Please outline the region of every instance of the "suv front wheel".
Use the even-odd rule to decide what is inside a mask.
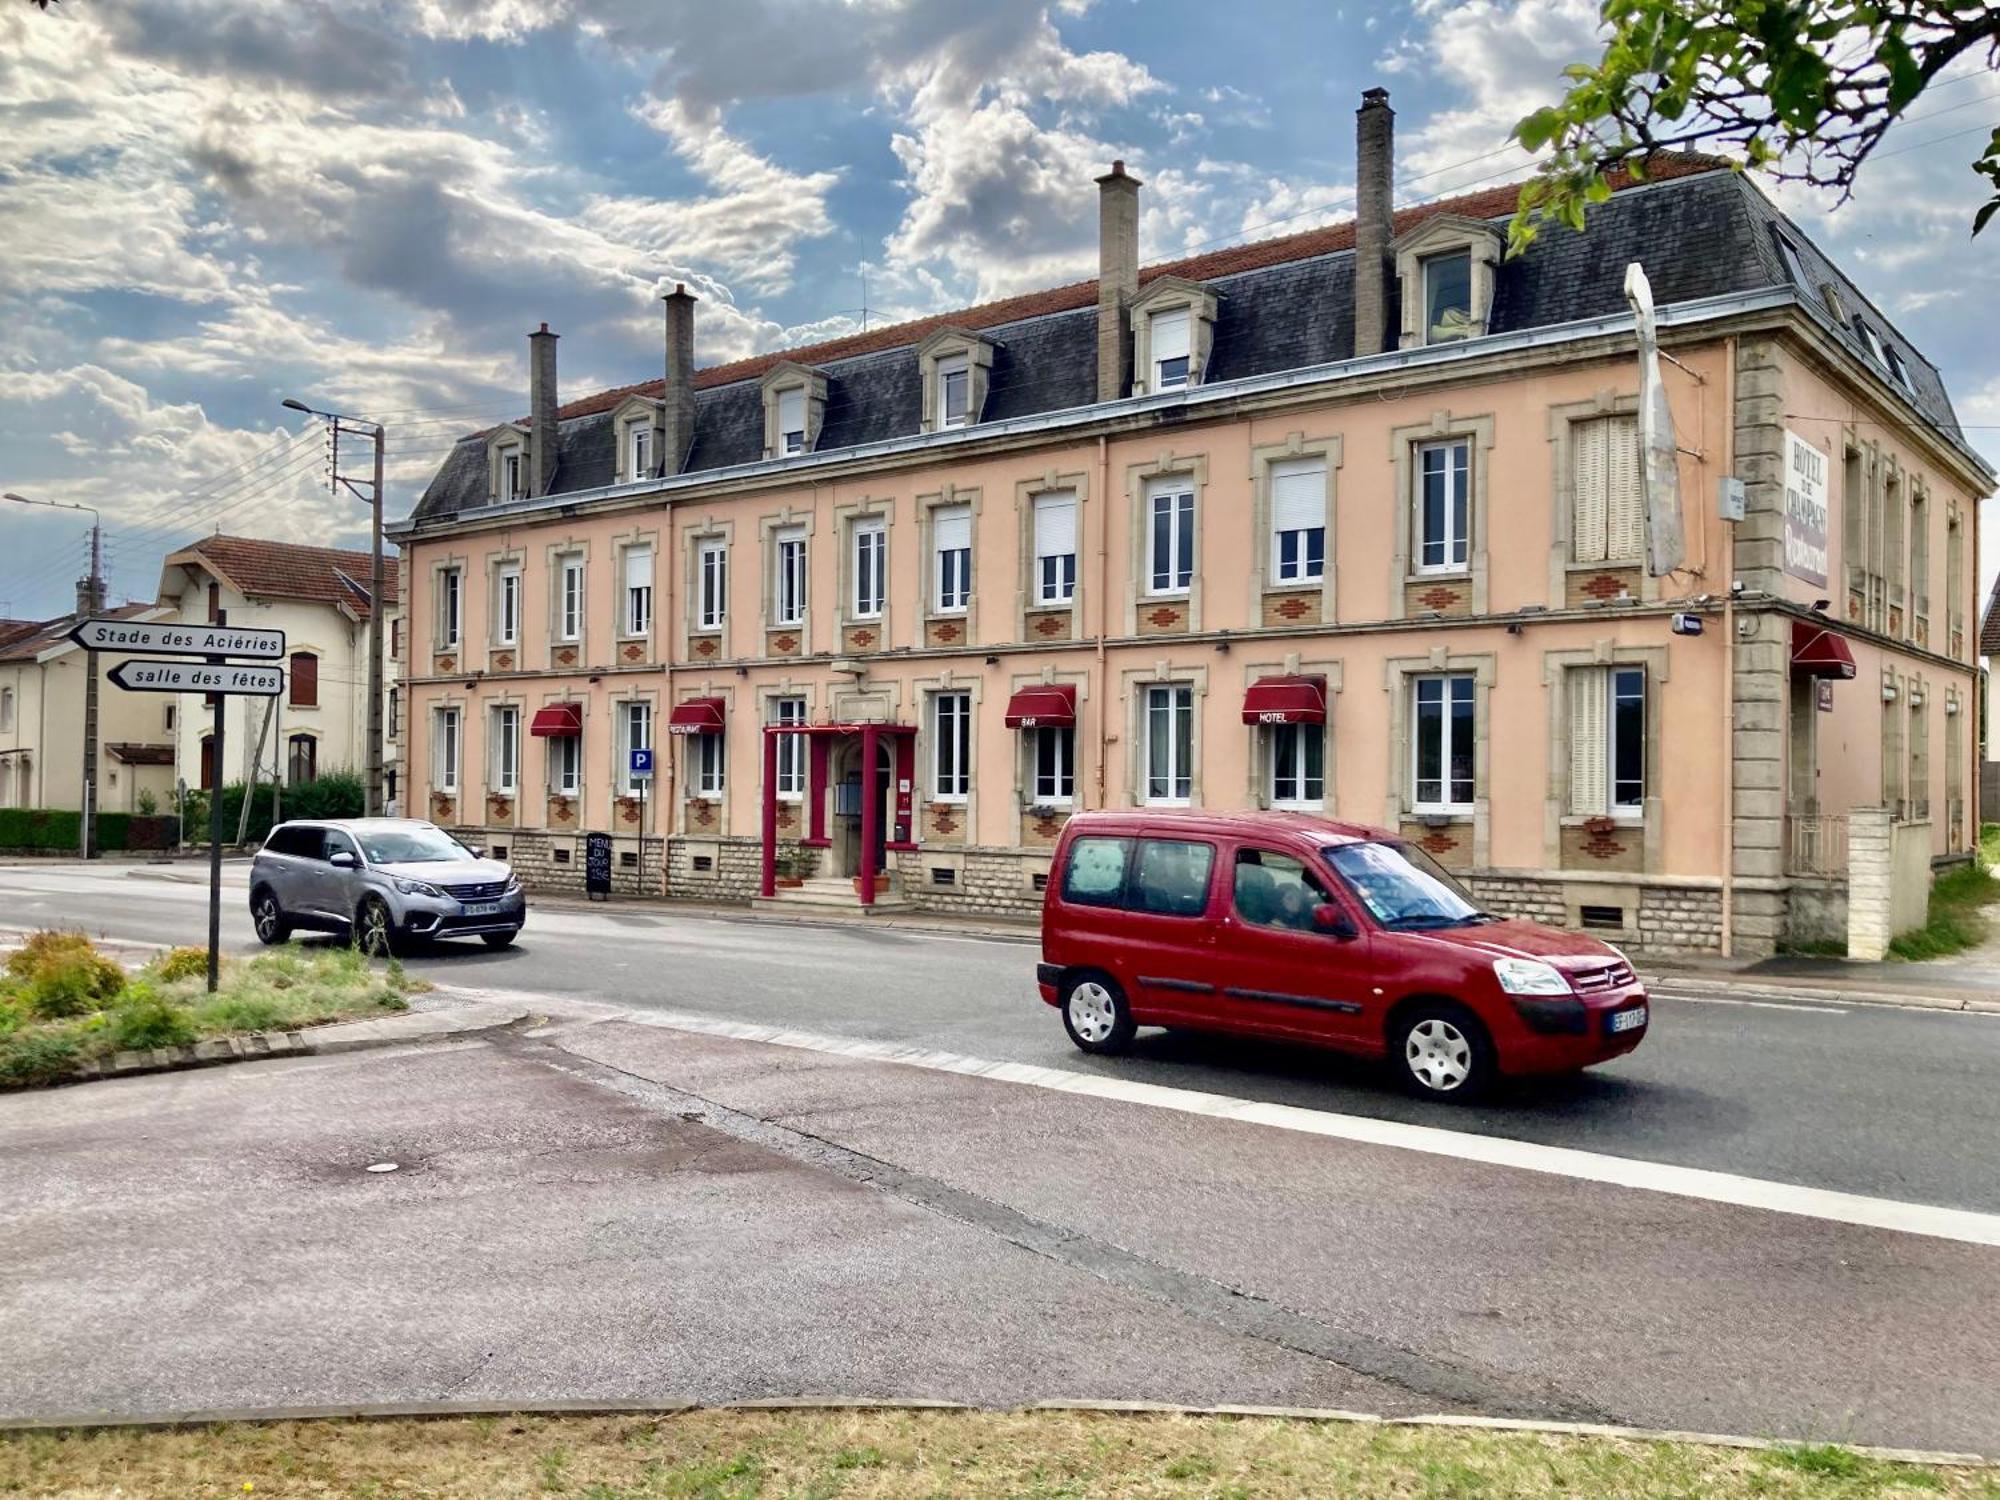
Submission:
[[[365,898],[358,909],[353,934],[354,945],[370,957],[388,957],[395,954],[399,945],[393,918],[386,904],[380,897],[371,895]]]
[[[253,925],[260,942],[269,945],[283,944],[290,936],[291,926],[273,892],[268,888],[260,888],[252,900]]]

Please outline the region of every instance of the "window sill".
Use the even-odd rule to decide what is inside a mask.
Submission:
[[[1266,582],[1264,592],[1268,594],[1318,592],[1323,588],[1325,580],[1323,576],[1299,579],[1274,579]]]
[[[1617,571],[1642,569],[1644,561],[1642,557],[1633,557],[1588,561],[1568,560],[1565,565],[1568,572]]]
[[[1191,598],[1192,591],[1191,586],[1167,590],[1150,590],[1139,596],[1144,600],[1148,601],[1165,600],[1186,600]]]
[[[1634,811],[1620,811],[1615,813],[1595,814],[1564,814],[1560,820],[1560,826],[1567,828],[1584,826],[1602,821],[1611,823],[1621,828],[1643,828],[1645,820],[1643,813]]]
[[[1146,807],[1187,808],[1193,805],[1191,797],[1177,798],[1163,798],[1147,797],[1139,805]]]
[[[1469,566],[1456,565],[1449,567],[1415,570],[1405,577],[1405,583],[1419,583],[1450,579],[1470,579],[1472,575]]]
[[[1414,805],[1405,810],[1403,817],[1419,821],[1438,819],[1454,822],[1472,820],[1477,812],[1476,804],[1460,805]]]

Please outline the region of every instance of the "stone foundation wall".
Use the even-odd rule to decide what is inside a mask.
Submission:
[[[501,829],[463,829],[456,832],[475,847],[500,849],[528,892],[575,896],[585,895],[584,836],[580,833]],[[612,843],[612,893],[628,895],[659,895],[663,841],[657,837],[645,838],[643,852],[637,838],[614,835]]]
[[[1844,881],[1799,879],[1790,889],[1783,939],[1786,944],[1801,945],[1830,943],[1846,945],[1848,925],[1848,895]]]
[[[1032,920],[1039,915],[1044,894],[1035,887],[1035,877],[1048,875],[1048,854],[1025,854],[1005,848],[972,848],[964,849],[904,851],[893,856],[904,899],[919,909],[966,916],[996,916]],[[939,879],[942,872],[949,873],[949,880]]]
[[[1554,927],[1583,931],[1641,954],[1699,953],[1720,951],[1720,890],[1688,886],[1634,885],[1607,890],[1603,884],[1497,874],[1473,874],[1468,882],[1476,900],[1487,909]],[[1584,922],[1582,909],[1587,906],[1620,913],[1616,926]],[[1739,892],[1739,914],[1750,895]]]

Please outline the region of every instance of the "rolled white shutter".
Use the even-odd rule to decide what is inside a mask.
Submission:
[[[933,512],[932,522],[935,548],[940,552],[970,548],[971,542],[971,515],[969,506],[941,507]]]
[[[626,571],[626,582],[628,589],[649,587],[651,583],[651,552],[649,547],[634,547],[628,549],[625,555]]]
[[[1637,560],[1645,554],[1645,493],[1637,419],[1628,415],[1605,418],[1602,424],[1606,433],[1606,558],[1616,560]]]
[[[1570,725],[1569,752],[1571,773],[1570,810],[1574,814],[1595,815],[1604,813],[1608,805],[1606,757],[1607,747],[1606,702],[1607,671],[1601,668],[1579,668],[1568,671]]]
[[[1155,363],[1189,355],[1189,311],[1185,308],[1157,313],[1151,323],[1152,358]]]
[[[1607,465],[1608,425],[1605,420],[1595,419],[1572,424],[1572,542],[1574,559],[1579,562],[1605,561],[1607,540]]]
[[[794,388],[780,392],[778,399],[778,424],[780,439],[786,433],[796,431],[802,432],[804,428],[804,393],[802,389]]]
[[[1076,505],[1074,493],[1065,493],[1040,496],[1035,502],[1035,554],[1037,558],[1070,555],[1076,551]]]
[[[1325,526],[1325,467],[1319,460],[1289,460],[1271,466],[1272,527],[1275,533]]]

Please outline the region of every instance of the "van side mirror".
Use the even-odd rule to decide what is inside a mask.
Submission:
[[[337,850],[329,858],[329,863],[332,867],[349,870],[358,868],[358,859],[352,851],[346,850]]]
[[[1341,941],[1354,940],[1359,934],[1353,922],[1338,905],[1331,903],[1322,903],[1314,907],[1312,917],[1314,927]]]

